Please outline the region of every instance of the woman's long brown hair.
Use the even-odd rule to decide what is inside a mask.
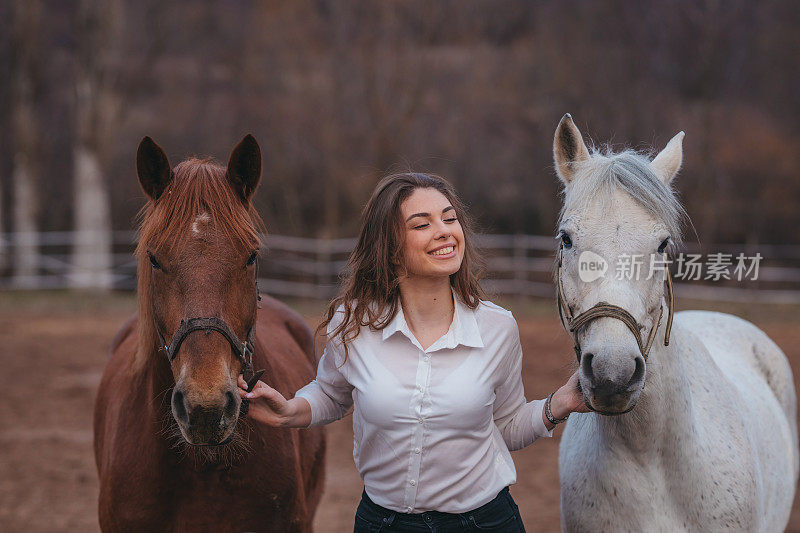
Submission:
[[[385,328],[397,314],[400,305],[399,278],[403,263],[402,253],[405,229],[401,222],[400,205],[418,188],[432,188],[443,194],[454,208],[464,233],[464,254],[460,269],[450,276],[450,282],[456,294],[464,304],[474,310],[485,297],[479,283],[483,270],[483,262],[473,244],[472,224],[452,186],[440,176],[421,173],[402,173],[387,176],[380,181],[363,210],[358,241],[349,258],[342,280],[342,287],[338,295],[330,303],[324,320],[316,330],[324,334],[341,306],[343,310],[343,318],[334,329],[327,334],[329,340],[339,337],[345,348],[345,359],[347,355],[347,344],[356,338],[362,325],[377,330]]]

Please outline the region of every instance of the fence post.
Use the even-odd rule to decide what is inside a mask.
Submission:
[[[316,239],[317,249],[316,259],[317,263],[316,268],[317,274],[316,278],[317,288],[317,294],[320,299],[329,299],[331,295],[329,286],[330,282],[331,244],[331,239],[321,239]]]
[[[520,300],[525,297],[525,282],[527,279],[526,261],[527,255],[527,250],[525,246],[525,236],[518,233],[514,235],[513,243],[514,275],[516,289],[515,299]]]

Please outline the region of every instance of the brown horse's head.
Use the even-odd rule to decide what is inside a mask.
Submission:
[[[256,320],[257,296],[255,263],[260,245],[259,234],[262,224],[250,201],[260,178],[261,158],[259,145],[249,134],[233,150],[226,169],[210,160],[188,159],[172,169],[163,150],[147,136],[140,142],[137,155],[137,170],[140,183],[150,200],[144,208],[138,247],[139,345],[136,364],[141,368],[157,356],[159,365],[169,360],[163,344],[169,346],[184,321],[198,317],[222,319],[239,339],[245,340]],[[240,398],[237,392],[237,377],[243,365],[226,336],[212,329],[189,332],[173,353],[170,364],[175,383],[171,400],[171,412],[187,442],[196,445],[214,445],[226,443],[233,435],[239,414]]]

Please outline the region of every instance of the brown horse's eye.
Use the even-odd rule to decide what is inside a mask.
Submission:
[[[160,270],[162,268],[160,264],[157,261],[152,253],[148,252],[149,259],[151,264],[152,268],[156,270]]]
[[[256,261],[258,256],[257,252],[253,252],[248,259],[247,263],[247,267],[248,266],[255,264]]]

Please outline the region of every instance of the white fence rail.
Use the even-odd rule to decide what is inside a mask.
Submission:
[[[259,263],[260,287],[266,293],[282,296],[328,299],[337,291],[339,276],[345,266],[348,255],[355,243],[355,239],[319,239],[269,235],[264,238],[266,252]],[[800,303],[800,246],[762,245],[755,248],[742,245],[706,246],[707,251],[750,255],[761,253],[758,280],[707,282],[687,282],[676,280],[675,287],[676,295],[698,299],[746,302]],[[483,285],[489,293],[508,296],[553,298],[554,294],[552,276],[556,244],[552,236],[518,235],[487,235],[478,235],[478,244],[486,257],[488,276]],[[6,265],[0,272],[0,290],[70,288],[70,277],[75,275],[71,252],[76,239],[76,232],[43,232],[36,235],[39,245],[39,263],[35,275],[15,276],[11,267],[16,244],[28,242],[30,235],[6,234],[0,236],[1,265]],[[132,254],[136,236],[133,231],[120,231],[113,234],[112,272],[113,288],[121,290],[135,289],[136,262]],[[701,252],[696,245],[688,244],[685,251],[692,253]]]

